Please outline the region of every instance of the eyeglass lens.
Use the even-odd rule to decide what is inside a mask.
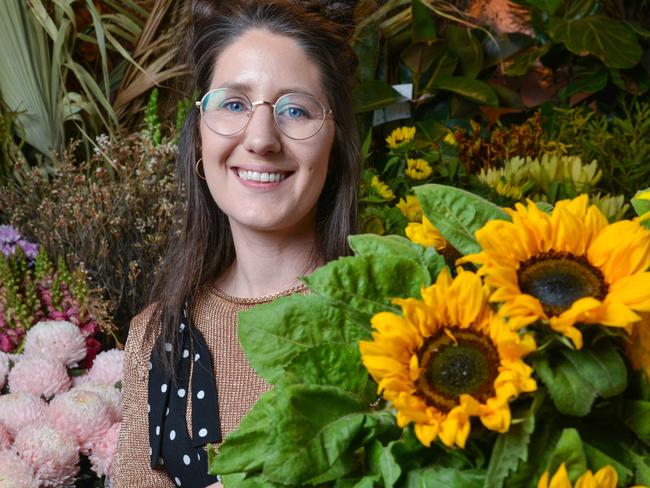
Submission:
[[[233,89],[224,88],[210,91],[203,98],[200,106],[204,123],[212,130],[218,134],[227,136],[237,134],[245,128],[253,112],[253,106],[247,96]],[[313,96],[299,93],[290,93],[279,98],[274,107],[274,118],[279,130],[288,137],[295,139],[306,139],[316,134],[323,125],[326,114],[322,103]]]

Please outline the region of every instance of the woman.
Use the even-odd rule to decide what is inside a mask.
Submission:
[[[123,393],[123,419],[113,473],[114,488],[205,487],[218,479],[207,475],[206,443],[219,444],[268,387],[247,364],[236,335],[236,313],[280,296],[307,291],[297,278],[319,265],[347,253],[346,237],[354,230],[357,186],[359,177],[358,140],[349,95],[356,60],[349,46],[349,23],[345,22],[346,5],[275,0],[263,2],[202,1],[194,3],[189,39],[189,48],[195,91],[201,94],[196,111],[187,115],[179,147],[179,174],[187,196],[183,228],[175,239],[152,291],[152,304],[132,321],[126,346]]]

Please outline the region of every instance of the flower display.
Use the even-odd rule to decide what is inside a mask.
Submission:
[[[422,220],[422,210],[416,196],[409,195],[405,198],[401,198],[396,206],[404,216],[409,222],[416,222]]]
[[[4,424],[0,423],[0,451],[4,450],[10,447],[13,441],[13,437],[4,425]]]
[[[32,468],[28,463],[19,456],[17,452],[12,449],[8,449],[0,451],[0,487],[5,488],[39,488],[39,484],[36,478]]]
[[[79,450],[73,437],[50,423],[42,420],[26,426],[17,433],[13,448],[19,453],[21,458],[28,462],[34,471],[40,486],[49,487],[67,486],[73,483],[79,469]]]
[[[4,352],[0,351],[0,389],[3,388],[6,382],[7,376],[10,369],[10,363],[9,356]]]
[[[422,159],[413,159],[409,158],[407,161],[407,167],[405,171],[406,175],[414,180],[422,180],[426,179],[430,176],[432,172],[432,168],[426,160]]]
[[[114,386],[122,380],[122,374],[124,351],[115,349],[102,352],[95,357],[92,367],[87,374],[80,378],[81,382],[94,382]]]
[[[49,356],[54,359],[67,366],[75,366],[87,355],[86,342],[78,326],[70,322],[64,321],[41,321],[27,331],[24,341],[24,354],[27,356]]]
[[[415,136],[416,131],[415,127],[400,127],[392,131],[390,135],[386,137],[386,142],[387,146],[391,149],[395,149],[404,144],[411,142]]]
[[[488,429],[503,432],[508,430],[511,418],[509,402],[521,393],[534,391],[537,383],[531,378],[532,370],[521,358],[535,349],[535,343],[531,336],[520,337],[507,329],[501,321],[489,310],[488,299],[489,293],[475,274],[468,272],[460,273],[453,281],[447,271],[441,271],[435,284],[422,290],[423,301],[411,298],[394,300],[402,309],[403,317],[389,312],[376,314],[372,320],[373,340],[360,342],[362,361],[377,383],[379,390],[397,409],[397,421],[401,428],[414,421],[416,437],[426,446],[439,437],[445,445],[463,447],[469,434],[471,417],[479,417]]]
[[[573,200],[558,202],[550,215],[543,212],[531,201],[527,206],[518,204],[515,210],[506,210],[513,222],[492,220],[475,233],[482,250],[480,253],[464,257],[463,261],[482,265],[479,272],[495,290],[490,301],[503,303],[499,312],[513,328],[518,329],[541,319],[549,324],[551,328],[570,338],[578,349],[582,347],[582,336],[575,323],[599,323],[612,327],[628,327],[640,319],[637,312],[650,311],[650,272],[646,271],[650,265],[650,233],[635,221],[620,221],[610,225],[596,206],[588,206],[588,197],[582,196]]]
[[[425,215],[423,217],[421,223],[413,222],[410,223],[405,230],[406,235],[411,241],[422,245],[426,247],[432,247],[439,250],[443,249],[448,245],[444,237]]]
[[[15,228],[9,225],[0,225],[0,251],[6,256],[13,255],[16,251],[17,247],[21,248],[26,258],[31,261],[35,259],[38,253],[38,244],[33,243],[25,240]]]
[[[13,436],[24,426],[32,423],[44,417],[47,410],[47,402],[36,396],[28,393],[19,392],[15,393],[4,394],[0,395],[0,421]]]
[[[372,177],[371,184],[377,193],[379,195],[386,201],[390,201],[394,199],[395,195],[392,190],[375,175]]]
[[[101,438],[96,441],[92,446],[92,451],[89,457],[94,471],[100,476],[109,476],[111,472],[114,454],[117,444],[121,423],[117,422],[112,425]]]
[[[565,464],[563,462],[558,469],[549,480],[549,473],[545,471],[538,483],[537,488],[571,488],[574,486],[577,488],[617,488],[618,476],[615,469],[609,465],[602,468],[594,474],[589,470],[579,477],[573,486],[569,479]]]
[[[82,391],[89,391],[98,394],[104,402],[109,408],[109,417],[118,421],[121,421],[122,415],[122,395],[120,390],[109,384],[90,381],[92,382],[85,382],[73,388],[73,390]]]
[[[38,356],[35,357],[23,356],[12,369],[8,376],[9,389],[12,393],[21,392],[43,397],[48,399],[57,394],[69,390],[71,386],[71,381],[65,366],[57,360]]]

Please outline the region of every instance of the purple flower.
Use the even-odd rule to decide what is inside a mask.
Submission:
[[[15,244],[21,237],[17,230],[13,226],[7,225],[0,225],[0,244]]]
[[[39,244],[29,242],[22,239],[19,243],[23,250],[27,259],[31,261],[35,260],[38,254],[39,248]]]

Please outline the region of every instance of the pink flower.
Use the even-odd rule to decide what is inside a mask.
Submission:
[[[117,422],[112,425],[103,437],[96,442],[91,447],[92,451],[89,457],[94,471],[100,477],[104,475],[110,478],[114,454],[117,444],[121,423]]]
[[[108,429],[116,420],[110,406],[96,392],[75,389],[55,396],[49,404],[48,417],[55,425],[74,436],[83,454],[87,454],[92,443],[101,438]]]
[[[38,488],[39,486],[31,467],[26,461],[19,457],[18,453],[12,449],[0,451],[0,486],[10,488]]]
[[[29,356],[48,357],[57,360],[67,366],[74,366],[87,355],[85,339],[77,326],[67,321],[41,321],[28,330],[24,342],[24,355]]]
[[[71,386],[71,381],[66,368],[63,364],[56,360],[40,357],[35,357],[23,356],[17,364],[13,367],[8,376],[9,388],[10,392],[24,392],[49,398],[56,394],[69,390]]]
[[[71,486],[79,470],[79,450],[75,440],[71,435],[45,420],[23,427],[17,434],[14,445],[20,456],[31,465],[41,486],[50,487]]]
[[[6,378],[10,368],[10,363],[8,354],[4,352],[0,352],[0,389],[3,388],[6,382]]]
[[[11,446],[13,440],[12,436],[9,431],[4,425],[5,424],[0,423],[0,451],[7,449]]]
[[[46,417],[47,405],[40,397],[27,393],[19,392],[0,395],[0,421],[13,436],[24,426]]]
[[[101,350],[101,344],[96,338],[85,336],[86,344],[87,354],[84,359],[80,364],[81,368],[89,369],[92,367],[94,360],[97,355]],[[86,335],[82,326],[81,330],[82,334]]]
[[[88,374],[82,377],[82,382],[94,382],[106,384],[113,386],[117,383],[122,381],[122,372],[124,351],[115,349],[100,353],[96,356],[93,365]]]
[[[110,385],[94,382],[85,382],[77,386],[75,386],[73,390],[91,391],[99,395],[109,407],[111,416],[118,421],[121,421],[122,417],[122,394],[120,390]]]

